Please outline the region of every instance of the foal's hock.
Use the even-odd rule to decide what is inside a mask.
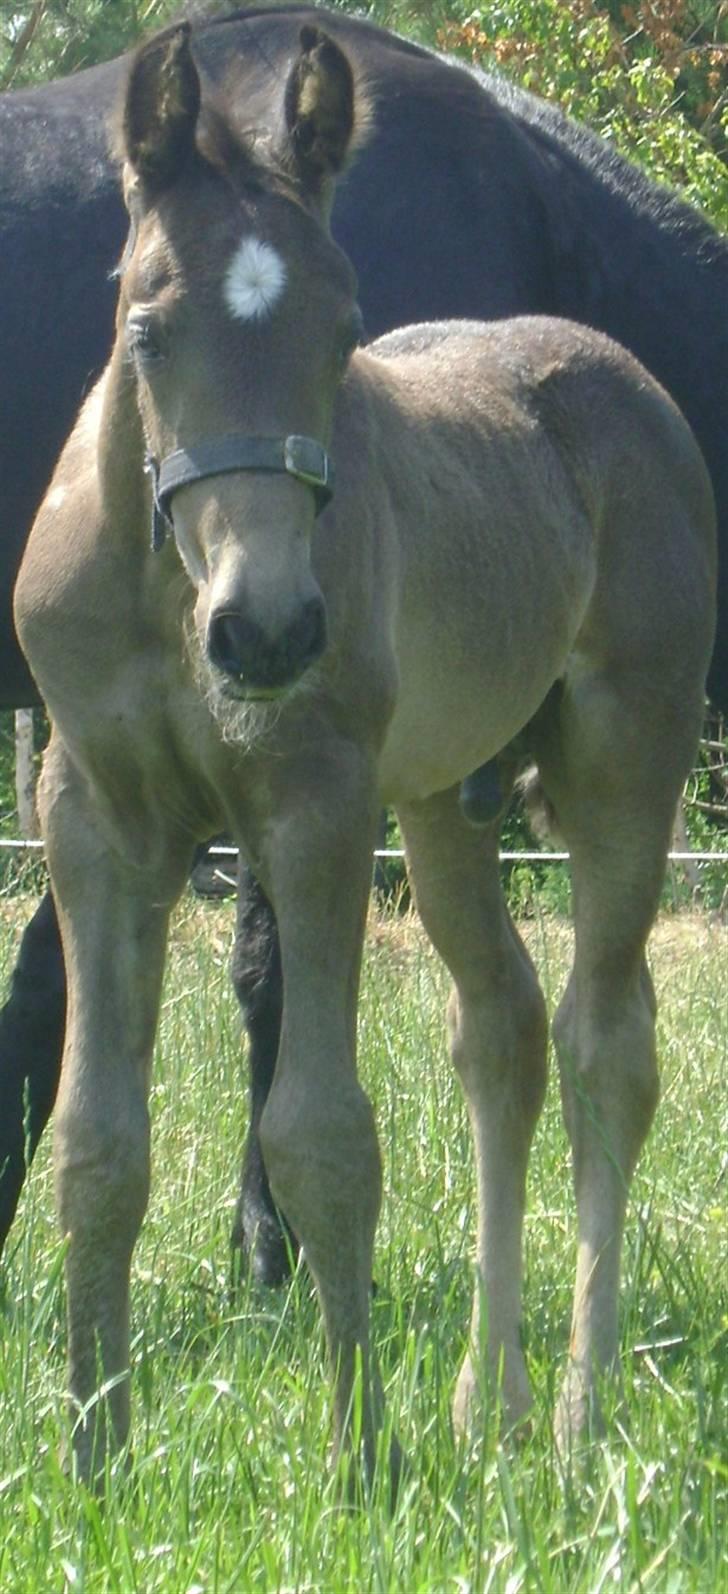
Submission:
[[[269,147],[247,145],[204,96],[184,25],[140,50],[127,83],[121,137],[131,232],[121,277],[116,342],[107,371],[81,412],[34,528],[16,594],[17,627],[55,724],[42,778],[42,819],[69,976],[69,1021],[54,1136],[58,1203],[67,1249],[70,1373],[80,1465],[99,1467],[107,1440],[123,1444],[129,1431],[129,1265],[149,1189],[148,1086],[169,912],[183,885],[195,841],[222,827],[236,835],[273,905],[280,930],[286,1019],[260,1136],[272,1189],[303,1247],[318,1288],[331,1358],[337,1445],[349,1445],[353,1387],[361,1379],[362,1446],[371,1467],[383,1408],[368,1335],[373,1242],[380,1200],[380,1161],[372,1111],[356,1077],[356,1001],[376,817],[383,800],[397,806],[421,917],[453,975],[449,1038],[472,1120],[478,1184],[477,1279],[469,1341],[454,1400],[459,1424],[477,1423],[484,1390],[498,1385],[507,1426],[523,1419],[531,1398],[519,1334],[524,1174],[545,1084],[546,1026],[543,995],[500,893],[497,826],[470,827],[457,800],[462,777],[495,756],[512,779],[514,737],[533,760],[572,857],[576,961],[554,1025],[565,1118],[572,1146],[579,1230],[572,1336],[558,1420],[567,1441],[596,1413],[600,1378],[616,1368],[619,1261],[628,1185],[657,1100],[653,992],[643,953],[660,890],[674,808],[697,741],[713,627],[714,519],[708,476],[690,431],[671,401],[631,357],[596,333],[548,318],[412,327],[361,350],[354,272],[327,232],[333,185],[366,126],[367,100],[342,49],[307,25],[285,87],[285,124]],[[109,1392],[94,1405],[100,1367]]]

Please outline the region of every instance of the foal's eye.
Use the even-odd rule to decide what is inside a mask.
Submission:
[[[131,352],[145,366],[153,365],[164,359],[165,353],[159,331],[148,317],[131,316],[127,323],[127,341]]]

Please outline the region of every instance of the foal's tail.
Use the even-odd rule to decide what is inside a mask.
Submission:
[[[537,766],[533,764],[522,771],[517,780],[516,785],[525,807],[529,824],[537,840],[542,843],[550,842],[559,846],[564,845],[564,840],[560,833],[555,807],[545,792]]]

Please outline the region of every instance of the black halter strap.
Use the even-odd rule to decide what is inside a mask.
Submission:
[[[146,456],[145,469],[152,479],[153,496],[152,547],[156,552],[163,546],[168,526],[173,528],[171,499],[179,488],[219,474],[241,471],[250,471],[289,474],[313,488],[318,516],[332,496],[334,472],[332,463],[323,445],[308,437],[294,434],[285,438],[276,438],[236,435],[204,440],[187,450],[180,449],[170,454],[159,463],[150,455]]]

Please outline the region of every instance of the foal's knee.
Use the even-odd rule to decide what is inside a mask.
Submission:
[[[655,999],[651,980],[645,966],[638,979],[627,991],[586,990],[578,1001],[572,980],[554,1019],[553,1034],[558,1059],[564,1119],[572,1145],[578,1145],[586,1114],[591,1122],[613,1127],[611,1154],[617,1153],[624,1172],[630,1176],[639,1150],[647,1135],[660,1097],[655,1036]]]
[[[452,1060],[468,1096],[506,1091],[517,1099],[518,1111],[531,1124],[540,1114],[546,1086],[548,1028],[545,1001],[532,965],[524,952],[495,977],[484,967],[478,981],[454,987],[448,1007],[448,1027]]]
[[[338,1082],[329,1090],[320,1086],[292,1090],[275,1083],[260,1122],[260,1139],[271,1189],[279,1206],[284,1210],[316,1274],[341,1254],[370,1267],[369,1253],[378,1215],[381,1192],[381,1166],[373,1112],[365,1092],[355,1083],[343,1088]]]
[[[83,1103],[64,1102],[58,1113],[54,1134],[54,1163],[57,1211],[62,1231],[99,1249],[102,1254],[107,1251],[131,1252],[145,1213],[149,1191],[149,1130],[147,1109],[143,1101],[116,1111],[110,1102],[101,1118],[101,1104],[89,1111]]]

